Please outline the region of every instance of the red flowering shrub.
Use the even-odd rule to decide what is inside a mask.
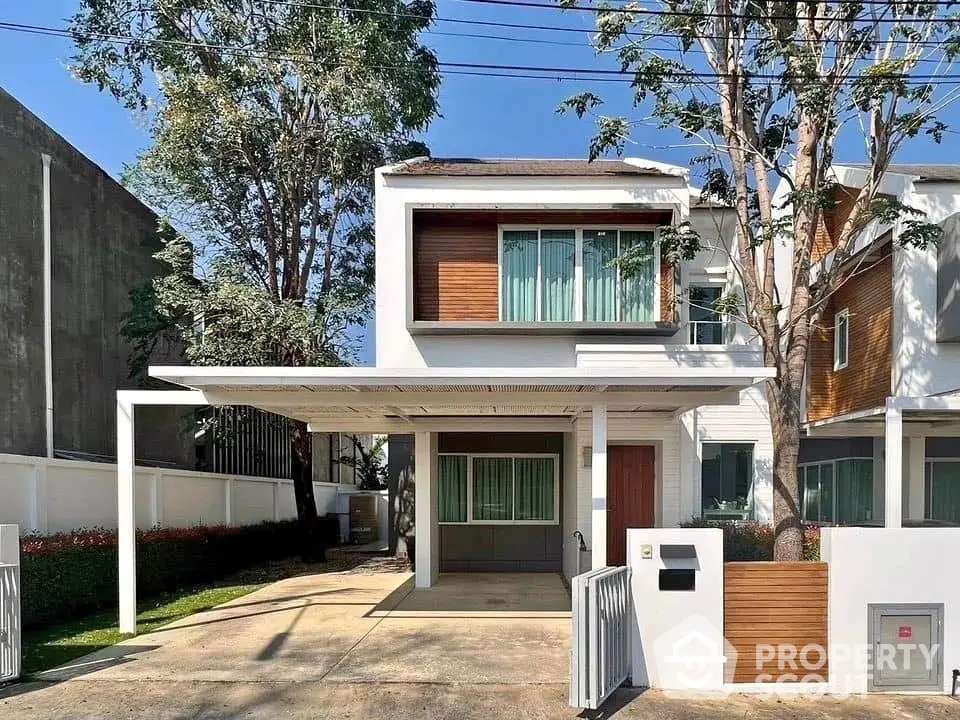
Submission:
[[[713,521],[697,518],[681,524],[681,527],[716,528],[723,530],[724,558],[725,562],[746,561],[773,561],[774,534],[772,525],[757,522]],[[819,560],[820,552],[820,537],[819,526],[804,526],[803,551],[803,560]]]
[[[21,595],[22,621],[25,628],[42,626],[117,605],[118,563],[116,531],[93,527],[48,536],[28,535],[21,539]],[[298,535],[295,521],[289,521],[238,527],[206,526],[183,528],[159,528],[137,532],[137,597],[144,598],[189,584],[210,581],[257,563],[292,556],[298,551]]]

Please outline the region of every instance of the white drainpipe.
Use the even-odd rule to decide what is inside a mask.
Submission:
[[[52,248],[51,225],[51,193],[50,172],[51,156],[43,152],[41,156],[43,164],[43,286],[44,342],[45,400],[45,424],[46,454],[48,458],[54,458],[54,416],[52,342]]]

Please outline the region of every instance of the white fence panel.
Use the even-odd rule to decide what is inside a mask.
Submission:
[[[631,652],[630,648],[632,609],[630,582],[631,570],[627,567],[606,567],[575,576],[572,580],[572,612],[573,632],[571,658],[570,706],[597,710],[611,693],[627,680],[631,666]]]
[[[20,677],[22,652],[21,635],[20,602],[19,531],[17,525],[0,525],[0,684]]]
[[[54,533],[98,526],[111,529],[117,526],[117,469],[113,464],[0,454],[0,523],[17,523],[24,532]],[[295,518],[297,513],[292,480],[228,475],[171,469],[137,467],[135,479],[135,511],[137,528],[227,524],[236,525]],[[328,483],[313,483],[318,514],[339,513],[338,495],[353,491],[354,487]]]

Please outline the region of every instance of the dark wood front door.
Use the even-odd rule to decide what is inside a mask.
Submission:
[[[615,445],[607,447],[607,566],[626,565],[626,528],[653,528],[655,523],[655,448],[651,446]]]

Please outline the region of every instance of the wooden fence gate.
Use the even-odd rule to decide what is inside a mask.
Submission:
[[[749,683],[779,679],[799,681],[805,677],[818,676],[825,682],[828,678],[828,658],[827,599],[828,577],[827,564],[818,562],[729,562],[724,565],[724,636],[737,652],[736,665],[727,664],[725,681],[729,683]],[[777,650],[775,656],[770,658],[770,645]]]

